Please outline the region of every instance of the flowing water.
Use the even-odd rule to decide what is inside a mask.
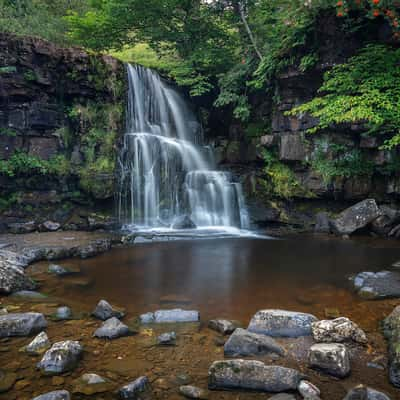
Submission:
[[[135,228],[168,228],[180,217],[188,215],[198,228],[225,227],[248,228],[248,218],[240,184],[234,181],[229,172],[217,171],[212,149],[204,144],[202,127],[180,94],[173,88],[162,80],[156,72],[140,66],[128,65],[128,79],[129,85],[126,130],[123,147],[119,160],[120,168],[120,186],[118,200],[118,211],[121,222]]]

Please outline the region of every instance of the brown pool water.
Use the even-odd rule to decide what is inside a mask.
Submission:
[[[80,266],[80,275],[60,278],[45,273],[49,263],[40,263],[29,268],[31,275],[42,283],[41,291],[49,295],[47,304],[34,304],[10,298],[3,299],[3,303],[13,304],[22,310],[37,309],[50,313],[55,304],[69,305],[75,312],[90,312],[101,298],[126,309],[128,320],[143,312],[164,308],[199,309],[202,321],[201,326],[174,327],[178,333],[178,345],[173,348],[161,348],[154,346],[155,336],[160,332],[171,327],[141,328],[138,335],[107,342],[92,338],[92,333],[100,323],[88,316],[69,322],[51,322],[48,332],[52,341],[76,338],[84,343],[86,350],[85,356],[78,369],[65,376],[62,384],[47,377],[42,377],[33,369],[37,360],[17,352],[17,348],[28,343],[29,339],[12,339],[0,345],[9,347],[8,351],[0,353],[0,358],[30,385],[1,395],[0,399],[30,399],[32,395],[64,387],[71,390],[74,379],[86,372],[95,372],[110,378],[115,387],[146,373],[153,383],[156,399],[178,399],[179,375],[186,374],[191,383],[206,387],[208,367],[212,361],[223,358],[223,349],[214,342],[219,336],[205,327],[208,319],[222,317],[239,320],[245,327],[256,310],[267,308],[279,308],[312,313],[323,319],[327,308],[334,309],[358,323],[367,333],[371,343],[364,349],[353,349],[352,373],[349,378],[338,380],[308,369],[305,361],[294,357],[275,361],[265,358],[265,361],[300,368],[322,389],[322,399],[341,400],[348,389],[362,382],[390,394],[393,399],[400,398],[400,392],[388,383],[386,370],[367,367],[367,363],[377,359],[379,363],[386,363],[386,345],[380,331],[380,321],[399,304],[400,300],[365,301],[357,297],[351,289],[348,278],[355,273],[367,270],[376,271],[388,268],[400,258],[400,248],[396,242],[327,239],[308,236],[297,236],[283,240],[229,239],[165,242],[136,245],[128,248],[117,248],[96,258],[85,260],[65,260],[58,264]],[[268,399],[269,394],[238,392],[211,392],[209,399]],[[107,400],[114,398],[112,393],[102,393],[91,398]],[[72,399],[83,399],[87,397],[77,394]],[[288,349],[293,344],[283,343]]]

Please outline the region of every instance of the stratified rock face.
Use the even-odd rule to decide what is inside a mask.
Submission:
[[[302,376],[298,371],[292,369],[279,366],[268,366],[259,361],[251,360],[228,360],[224,361],[217,361],[212,364],[208,373],[210,389],[242,389],[255,390],[269,392],[281,392],[291,390],[296,390]]]
[[[115,317],[119,319],[123,317],[124,316],[124,312],[118,310],[113,308],[106,300],[100,300],[95,309],[92,313],[93,316],[104,321],[110,318]]]
[[[353,283],[355,288],[360,296],[366,299],[378,299],[396,297],[400,297],[400,273],[389,271],[381,271],[376,273],[372,272],[361,272],[354,278]]]
[[[56,390],[58,391],[48,392],[50,393],[43,394],[34,398],[33,400],[70,400],[71,398],[70,394],[68,391],[64,390]]]
[[[260,355],[274,353],[282,356],[284,353],[284,349],[273,339],[265,335],[250,332],[243,329],[237,328],[224,345],[224,353],[228,356],[241,356]]]
[[[140,319],[142,323],[166,323],[189,322],[199,322],[200,318],[200,315],[198,311],[190,310],[174,309],[169,310],[159,310],[155,312],[151,312],[141,315]]]
[[[121,400],[139,400],[143,394],[149,391],[149,382],[147,376],[143,376],[138,378],[134,381],[124,386],[120,389],[118,393]]]
[[[347,376],[350,372],[350,362],[348,350],[343,344],[331,343],[314,344],[310,349],[309,360],[311,367],[319,369],[331,375],[341,378]]]
[[[252,318],[248,327],[248,331],[276,337],[295,337],[311,335],[311,324],[317,321],[316,317],[310,314],[281,310],[272,309],[270,310],[262,310],[257,312]]]
[[[382,214],[378,207],[374,199],[367,199],[345,210],[335,219],[331,221],[331,225],[334,232],[339,235],[348,235],[353,233],[356,231],[365,227],[372,222]]]
[[[342,317],[332,320],[321,320],[312,324],[312,332],[315,342],[332,343],[336,342],[339,343],[353,341],[357,343],[363,344],[367,343],[367,338],[365,333],[353,322],[349,318]]]
[[[350,390],[347,394],[343,400],[392,400],[387,395],[383,393],[370,388],[363,385],[360,385]]]
[[[124,324],[118,319],[116,317],[112,317],[104,322],[103,323],[100,328],[99,328],[94,332],[94,336],[100,338],[111,339],[115,339],[121,337],[130,335],[130,330],[128,326]]]
[[[32,335],[41,331],[47,327],[47,322],[43,314],[30,312],[31,313],[12,313],[0,316],[0,337],[24,336],[28,336]]]
[[[400,387],[400,306],[397,306],[389,316],[385,319],[384,324],[384,334],[388,341],[389,359],[389,378],[392,384],[396,386],[396,387]]]
[[[42,359],[37,366],[44,374],[49,375],[55,375],[64,373],[73,370],[77,366],[78,362],[82,356],[83,348],[78,341],[64,341],[55,343],[44,355]]]

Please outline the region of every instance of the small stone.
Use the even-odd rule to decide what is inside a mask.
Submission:
[[[158,335],[157,341],[159,345],[175,345],[177,336],[175,332],[167,332],[169,333],[164,333],[159,336]]]
[[[139,399],[139,395],[149,390],[149,382],[147,376],[143,376],[124,386],[119,390],[118,395],[119,393],[119,398],[123,400],[134,400]]]
[[[44,230],[47,231],[54,232],[60,229],[62,225],[56,222],[51,221],[47,221],[43,223],[41,227],[43,231]]]
[[[204,400],[208,399],[208,395],[206,391],[200,388],[193,386],[188,385],[184,386],[180,386],[179,390],[180,394],[181,394],[187,398],[192,399],[200,399]]]
[[[167,323],[190,322],[199,322],[200,318],[200,315],[198,311],[190,310],[174,309],[169,310],[159,310],[155,312],[151,312],[144,314],[140,316],[141,323],[145,324],[146,323]]]
[[[105,300],[100,300],[95,309],[92,313],[93,316],[104,321],[113,317],[120,319],[124,317],[124,313],[122,310],[118,310],[113,307]]]
[[[17,378],[16,374],[11,372],[0,370],[0,393],[3,393],[8,391],[13,387],[15,383]]]
[[[348,350],[343,344],[329,343],[314,344],[310,349],[309,358],[310,366],[321,370],[331,375],[341,378],[346,377],[350,372],[350,360]]]
[[[43,353],[52,346],[47,335],[44,331],[43,331],[35,337],[35,339],[25,347],[26,352],[32,355],[38,355]]]
[[[116,317],[112,317],[104,322],[103,323],[100,328],[99,328],[94,332],[94,336],[100,338],[115,339],[121,337],[130,335],[131,332],[128,326],[124,324],[118,319]]]
[[[70,394],[68,391],[64,390],[58,390],[56,391],[55,391],[40,395],[40,396],[34,398],[33,400],[70,400],[71,398]]]
[[[239,325],[234,322],[229,320],[219,319],[215,319],[217,320],[210,320],[208,324],[209,328],[218,332],[224,335],[230,334],[234,332],[234,331],[238,326]]]
[[[320,390],[314,385],[310,382],[305,380],[302,380],[299,384],[297,389],[304,399],[309,400],[319,400],[320,392]]]
[[[111,389],[110,384],[107,380],[96,374],[92,373],[86,373],[79,378],[73,382],[73,388],[72,393],[76,393],[83,394],[88,396],[109,391]]]
[[[61,307],[57,308],[55,316],[56,319],[61,320],[67,320],[72,318],[72,312],[70,308],[66,306]]]

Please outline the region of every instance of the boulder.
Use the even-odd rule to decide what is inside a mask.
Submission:
[[[145,394],[150,390],[148,377],[143,376],[138,378],[134,381],[122,387],[118,392],[119,398],[123,400],[141,400],[143,394]]]
[[[99,338],[114,339],[121,337],[130,335],[131,332],[128,326],[124,324],[116,317],[112,317],[104,322],[103,323],[100,328],[99,328],[94,332],[94,336]]]
[[[350,372],[350,362],[349,353],[345,345],[334,343],[319,343],[314,345],[310,348],[309,359],[309,363],[312,368],[316,368],[336,377],[343,378],[347,376]]]
[[[320,392],[320,390],[314,385],[310,382],[305,380],[302,380],[299,384],[297,389],[304,399],[309,400],[319,400]]]
[[[120,319],[124,317],[124,313],[122,310],[118,310],[114,308],[105,300],[100,300],[96,307],[92,313],[93,316],[104,321],[113,317]]]
[[[140,321],[145,324],[150,323],[166,323],[189,322],[199,322],[200,318],[200,315],[198,311],[190,310],[174,309],[169,310],[159,310],[155,312],[151,312],[144,314],[140,315]]]
[[[400,273],[389,271],[381,271],[376,273],[372,272],[360,272],[353,280],[353,284],[360,297],[367,299],[372,299],[393,298],[400,297]]]
[[[179,393],[183,395],[185,397],[191,399],[197,399],[204,400],[208,399],[208,396],[206,391],[200,388],[194,386],[186,385],[184,386],[180,386],[179,391]]]
[[[171,227],[174,229],[180,230],[183,229],[196,229],[197,227],[195,223],[193,222],[189,216],[185,215],[186,216],[177,217],[174,221]]]
[[[376,203],[375,199],[366,199],[345,210],[336,217],[335,219],[331,220],[331,227],[336,234],[341,235],[349,235],[360,229],[364,228],[372,222],[382,214]]]
[[[244,329],[238,328],[233,333],[225,344],[224,347],[224,354],[227,356],[242,356],[261,355],[273,353],[283,356],[284,354],[284,350],[275,340],[268,336],[250,332]]]
[[[392,400],[387,395],[383,393],[370,388],[363,385],[359,385],[349,391],[343,400]]]
[[[0,337],[23,336],[28,336],[32,335],[41,331],[47,327],[47,322],[43,314],[39,313],[30,312],[28,313],[11,313],[4,315],[0,316]]]
[[[162,334],[157,337],[157,341],[159,345],[175,345],[176,341],[176,337],[177,337],[175,332],[168,332]]]
[[[56,390],[58,391],[54,391],[44,394],[40,395],[34,398],[33,400],[70,400],[71,398],[70,394],[68,391],[64,390]]]
[[[257,312],[252,318],[248,327],[248,331],[276,337],[295,337],[311,335],[311,324],[317,321],[316,317],[310,314],[274,309],[267,310],[262,310]]]
[[[32,355],[38,355],[43,353],[52,346],[47,335],[45,332],[42,332],[36,336],[33,341],[28,344],[25,349],[26,352]]]
[[[17,262],[10,262],[4,259],[0,259],[0,294],[10,294],[10,293],[22,290],[32,290],[36,288],[36,284],[28,277],[25,274],[24,267]]]
[[[38,370],[39,368],[44,375],[56,375],[73,370],[77,365],[83,353],[83,348],[78,341],[69,341],[58,342],[53,345],[44,355],[41,361],[37,364]]]
[[[388,342],[389,362],[389,378],[391,383],[396,387],[400,387],[400,306],[397,306],[387,318],[385,319],[383,328],[385,336]]]
[[[394,226],[396,226],[400,221],[400,210],[395,209],[386,205],[379,206],[381,213],[381,215],[371,223],[371,228],[373,232],[379,235],[384,236],[389,235]]]
[[[302,378],[301,373],[293,369],[277,366],[266,366],[263,362],[254,360],[242,360],[233,360],[215,361],[211,366],[208,373],[210,389],[241,389],[254,390],[268,392],[281,392],[291,390],[296,390],[299,383]]]
[[[95,394],[107,392],[112,388],[109,381],[96,374],[92,373],[85,373],[79,378],[73,381],[73,386],[72,393],[83,394],[87,396],[90,396]]]
[[[208,324],[209,328],[218,332],[224,335],[230,334],[239,326],[233,321],[221,319],[216,319],[214,320],[210,320]]]
[[[360,344],[364,344],[368,341],[365,333],[353,322],[349,318],[341,317],[333,320],[321,320],[312,324],[312,332],[315,342],[331,343],[335,342],[339,343],[352,341]]]

